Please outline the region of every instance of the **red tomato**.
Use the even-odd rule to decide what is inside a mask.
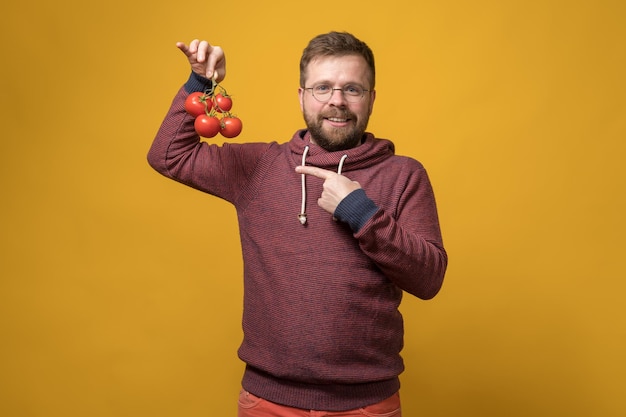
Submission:
[[[211,138],[217,135],[221,128],[220,120],[214,116],[210,116],[206,114],[201,114],[195,119],[194,126],[196,131],[199,135],[207,138]]]
[[[233,138],[237,136],[241,133],[242,129],[242,120],[234,116],[227,116],[221,119],[221,129],[220,131],[221,135],[227,138]]]
[[[232,100],[230,96],[221,94],[222,93],[219,93],[214,96],[213,103],[215,110],[219,112],[227,112],[231,110],[232,106]]]
[[[210,110],[212,105],[211,98],[207,95],[202,92],[194,92],[189,95],[185,101],[185,110],[191,115],[195,117],[200,115],[205,114]]]

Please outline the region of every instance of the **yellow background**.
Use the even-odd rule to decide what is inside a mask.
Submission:
[[[187,77],[189,68],[174,43],[203,37],[226,49],[229,73],[223,84],[234,97],[234,110],[244,121],[244,133],[235,141],[286,140],[302,123],[297,98],[299,55],[310,37],[329,30],[349,30],[370,44],[377,57],[378,95],[369,130],[395,141],[398,153],[416,157],[427,166],[436,192],[450,267],[440,296],[426,303],[406,296],[402,307],[406,321],[406,372],[402,375],[404,414],[409,417],[508,416],[626,416],[625,246],[624,143],[626,136],[626,3],[620,0],[330,1],[257,1],[209,2],[36,0],[3,3],[0,30],[3,46],[0,80],[2,128],[0,294],[0,415],[10,417],[234,416],[242,366],[235,353],[241,338],[241,265],[234,210],[224,202],[164,179],[149,168],[144,157],[175,92]]]

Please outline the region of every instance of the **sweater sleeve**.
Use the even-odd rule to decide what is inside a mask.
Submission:
[[[225,143],[221,145],[201,140],[194,128],[194,118],[184,110],[184,101],[192,91],[203,91],[211,82],[192,73],[188,80],[178,91],[154,139],[147,156],[148,162],[156,171],[167,177],[192,187],[232,202],[236,200],[241,190],[252,174],[261,157],[268,148],[267,144],[249,144]]]
[[[348,221],[361,248],[378,266],[389,279],[405,291],[425,300],[433,298],[441,288],[447,267],[448,257],[443,245],[434,195],[428,176],[422,166],[411,175],[399,201],[396,213],[389,213],[379,208],[373,210],[372,203],[364,203],[362,195],[360,205],[350,205],[361,214],[349,214],[346,218],[368,219],[356,230],[353,221]]]

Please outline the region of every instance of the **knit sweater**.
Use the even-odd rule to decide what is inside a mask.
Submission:
[[[441,287],[447,264],[447,255],[443,247],[433,190],[424,167],[412,158],[395,155],[393,142],[366,133],[362,144],[347,151],[329,152],[312,143],[306,130],[298,130],[288,142],[211,144],[201,140],[194,130],[192,117],[184,112],[184,101],[189,92],[203,90],[203,79],[193,75],[176,95],[147,156],[152,168],[167,177],[230,202],[236,207],[244,266],[243,339],[238,352],[246,367],[242,382],[243,388],[258,396],[277,403],[305,409],[339,411],[357,408],[383,400],[399,390],[399,374],[405,369],[400,353],[403,346],[403,320],[398,308],[404,291],[423,299],[433,298]],[[341,167],[341,173],[363,187],[344,198],[332,215],[318,206],[317,201],[322,191],[323,179],[297,174],[294,167],[304,164],[335,171]],[[303,225],[298,218],[303,206],[307,219]]]

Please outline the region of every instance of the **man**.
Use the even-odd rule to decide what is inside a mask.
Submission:
[[[194,132],[193,118],[184,112],[183,103],[190,92],[205,90],[213,78],[220,82],[226,75],[224,50],[205,41],[176,44],[188,58],[192,70],[190,78],[177,93],[150,150],[147,160],[161,174],[233,203],[237,211],[244,265],[244,288],[243,339],[238,356],[246,363],[239,403],[239,416],[257,416],[358,415],[400,416],[399,377],[404,368],[400,354],[403,344],[403,321],[398,309],[404,291],[426,300],[435,296],[441,287],[447,265],[432,188],[423,165],[411,158],[394,155],[394,144],[388,140],[377,138],[366,130],[376,95],[374,56],[367,45],[350,34],[333,32],[314,37],[301,56],[299,99],[307,129],[298,130],[287,143],[208,144]]]

